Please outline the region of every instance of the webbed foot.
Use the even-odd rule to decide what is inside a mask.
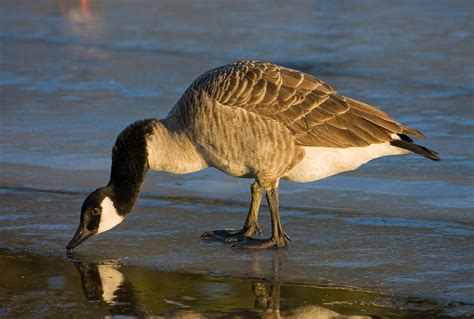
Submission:
[[[255,225],[251,226],[238,230],[231,229],[223,230],[216,230],[204,232],[201,236],[201,240],[211,240],[218,241],[226,243],[230,243],[247,240],[248,239],[253,239],[252,237],[257,234],[260,235],[261,233],[261,229],[259,225]]]
[[[260,249],[277,248],[281,248],[286,247],[289,241],[291,241],[290,237],[285,233],[283,232],[282,236],[275,238],[264,239],[248,238],[245,241],[232,245],[232,248],[243,249]]]

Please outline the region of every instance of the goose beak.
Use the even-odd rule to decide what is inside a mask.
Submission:
[[[80,244],[93,235],[94,234],[81,224],[78,228],[74,236],[67,246],[68,247],[66,247],[68,251],[71,250]]]

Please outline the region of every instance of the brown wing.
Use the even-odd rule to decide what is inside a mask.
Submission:
[[[402,125],[377,108],[373,106],[337,94],[336,90],[313,76],[294,70],[268,63],[252,61],[241,61],[208,71],[200,77],[190,86],[195,90],[204,90],[222,104],[244,108],[249,111],[278,121],[286,126],[295,136],[297,144],[308,146],[333,147],[343,147],[364,146],[391,141],[391,134],[408,134],[423,137],[420,132]]]

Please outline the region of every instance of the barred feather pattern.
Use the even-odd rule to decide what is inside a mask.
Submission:
[[[198,77],[185,92],[163,122],[168,133],[174,135],[185,134],[193,146],[191,158],[201,157],[201,161],[232,176],[255,177],[261,186],[270,188],[282,177],[297,181],[315,180],[344,171],[351,170],[376,157],[403,154],[414,150],[405,147],[391,146],[390,141],[408,138],[407,134],[422,137],[422,133],[401,124],[376,107],[338,94],[336,90],[317,78],[302,72],[268,63],[252,61],[239,61],[209,71]],[[313,166],[324,160],[325,171],[318,172]],[[354,152],[360,155],[352,162],[347,160]],[[370,147],[370,153],[362,156],[363,152]],[[334,153],[330,150],[348,150]],[[334,158],[326,158],[329,154],[334,154]],[[191,172],[192,164],[186,164]]]
[[[222,104],[205,92],[195,92],[191,94],[185,94],[181,100],[165,121],[168,130],[186,131],[195,148],[196,152],[202,156],[207,164],[233,176],[256,178],[263,187],[272,187],[269,183],[275,181],[302,160],[305,154],[304,150],[294,142],[294,137],[288,129],[279,122],[238,107],[231,107]]]
[[[293,135],[297,144],[302,146],[347,148],[348,147],[361,147],[386,142],[393,139],[393,134],[405,134],[423,137],[422,133],[414,129],[404,126],[376,107],[338,94],[335,89],[311,75],[298,71],[269,63],[253,61],[239,61],[209,71],[197,78],[191,85],[183,97],[185,99],[194,94],[204,92],[223,105],[241,108],[249,112],[277,121],[285,126]]]

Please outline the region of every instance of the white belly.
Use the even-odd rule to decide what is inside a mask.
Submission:
[[[393,146],[388,143],[375,144],[364,147],[353,147],[341,149],[339,148],[313,147],[304,147],[306,153],[305,158],[282,178],[297,182],[308,182],[317,180],[337,174],[342,172],[354,170],[371,160],[380,157],[392,155],[399,155],[408,153],[410,152]]]

